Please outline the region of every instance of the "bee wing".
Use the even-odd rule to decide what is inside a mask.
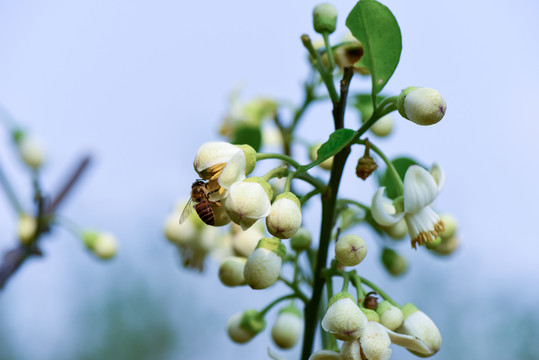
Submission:
[[[194,209],[194,202],[191,197],[189,199],[186,205],[183,210],[181,215],[179,219],[179,224],[182,224],[192,213]]]

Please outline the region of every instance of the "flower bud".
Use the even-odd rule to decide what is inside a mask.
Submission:
[[[303,327],[303,323],[301,318],[301,314],[295,306],[291,305],[280,310],[278,317],[272,328],[271,334],[272,338],[276,345],[283,349],[288,349],[293,347],[297,342],[301,334]]]
[[[402,312],[398,307],[394,306],[388,301],[384,299],[379,305],[376,311],[380,316],[380,323],[388,329],[394,331],[401,326],[404,320],[404,316]]]
[[[240,226],[233,223],[230,228],[233,234],[232,242],[232,246],[234,251],[236,255],[247,258],[256,248],[260,239],[265,236],[262,223],[257,221],[253,226],[246,230],[242,230]]]
[[[266,225],[270,234],[281,239],[289,239],[295,234],[300,227],[302,221],[301,204],[298,198],[292,192],[285,192],[278,196],[271,206],[271,211],[266,220]]]
[[[434,323],[426,314],[419,310],[411,303],[403,305],[402,310],[404,317],[404,321],[401,327],[397,328],[398,333],[409,335],[418,339],[423,342],[426,348],[419,350],[417,349],[413,350],[408,348],[409,351],[418,356],[423,357],[428,357],[433,355],[440,349],[442,341],[441,335],[438,329]]]
[[[336,27],[337,13],[336,8],[332,5],[328,3],[321,3],[314,7],[313,14],[313,25],[314,29],[317,33],[324,34],[330,34],[334,32]]]
[[[392,239],[396,239],[396,240],[404,238],[408,233],[408,230],[406,222],[404,218],[401,218],[400,220],[393,225],[383,227],[386,232]]]
[[[44,161],[46,156],[43,143],[41,139],[33,136],[32,135],[28,135],[21,131],[17,131],[14,135],[15,141],[17,145],[18,150],[22,160],[30,167],[35,170],[39,169],[42,165]]]
[[[426,88],[408,87],[401,92],[398,101],[398,111],[403,117],[419,125],[432,125],[440,121],[446,113],[446,104],[440,93],[436,89]]]
[[[37,222],[35,218],[29,215],[25,214],[21,214],[19,218],[17,226],[17,230],[18,238],[21,244],[25,245],[29,245],[35,238],[37,229]]]
[[[370,131],[375,135],[380,137],[384,137],[388,136],[391,132],[393,128],[393,120],[391,116],[390,115],[386,115],[384,116],[378,120],[371,126]]]
[[[407,269],[407,264],[405,259],[399,254],[395,250],[388,248],[384,248],[381,258],[383,264],[387,271],[394,276],[398,276],[403,274]]]
[[[459,245],[459,241],[458,237],[454,236],[449,238],[442,237],[442,241],[439,245],[432,249],[436,254],[443,255],[449,255],[453,253],[458,247]]]
[[[309,150],[309,155],[311,160],[314,161],[318,158],[318,150],[321,146],[322,144],[321,143],[317,143],[317,144],[312,145]],[[319,167],[325,170],[331,170],[333,163],[334,157],[333,156],[318,164]]]
[[[278,280],[283,259],[286,253],[286,249],[279,239],[271,238],[264,238],[260,240],[256,249],[249,257],[245,265],[244,274],[245,280],[250,287],[254,289],[264,289],[274,284]]]
[[[245,311],[242,313],[236,313],[229,319],[227,328],[229,337],[236,343],[246,343],[265,328],[265,321],[262,315],[256,310],[251,309]]]
[[[361,310],[365,315],[368,321],[371,322],[380,322],[380,317],[376,311],[372,309],[366,308],[361,308]]]
[[[444,225],[444,231],[440,234],[443,240],[445,238],[450,238],[454,236],[456,231],[457,225],[457,221],[455,217],[449,214],[442,214],[441,213],[440,218]]]
[[[164,234],[167,240],[177,245],[185,245],[190,242],[196,235],[196,227],[192,221],[186,221],[180,225],[179,223],[180,213],[174,212],[168,216],[165,222],[164,227]]]
[[[235,183],[231,185],[228,197],[225,200],[225,207],[231,220],[235,223],[241,226],[244,230],[249,228],[260,218],[266,217],[270,214],[271,208],[270,200],[274,196],[271,187],[264,179],[258,177],[253,177],[241,182]]]
[[[312,240],[311,233],[306,228],[300,227],[294,236],[291,238],[290,242],[291,248],[297,252],[298,252],[306,250],[309,248]]]
[[[357,235],[351,234],[340,237],[335,246],[335,256],[339,263],[346,266],[354,266],[359,264],[365,257],[367,253],[367,247],[365,242],[362,238]]]
[[[223,226],[228,224],[232,221],[231,220],[225,208],[221,203],[217,202],[211,202],[210,205],[214,215],[214,222],[213,226],[218,227]]]
[[[367,322],[367,318],[355,302],[350,294],[342,292],[333,296],[329,302],[329,307],[325,314],[321,324],[322,328],[327,332],[331,333],[338,340],[348,341],[357,339],[360,335],[361,331]]]
[[[105,232],[101,233],[88,231],[82,234],[83,241],[88,249],[94,253],[99,258],[104,260],[109,259],[115,256],[117,251],[117,242],[115,237],[110,233]]]
[[[246,262],[246,258],[240,257],[231,256],[226,258],[221,262],[218,275],[222,283],[226,286],[232,287],[241,285],[245,283],[244,274],[244,270]]]

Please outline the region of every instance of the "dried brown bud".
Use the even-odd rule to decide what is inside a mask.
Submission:
[[[359,159],[356,169],[356,175],[363,180],[365,180],[379,167],[376,163],[373,158],[372,158],[368,155],[364,155],[363,157]]]
[[[363,304],[365,308],[373,310],[376,310],[378,306],[378,298],[376,297],[377,293],[373,291],[368,293],[365,298]]]

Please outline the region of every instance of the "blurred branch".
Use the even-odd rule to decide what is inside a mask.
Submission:
[[[39,192],[36,200],[38,211],[37,217],[38,221],[38,226],[36,236],[36,240],[27,246],[19,244],[14,248],[6,252],[3,257],[0,266],[0,289],[1,291],[9,278],[19,269],[26,259],[33,255],[41,257],[42,253],[37,245],[37,241],[42,234],[46,233],[50,230],[48,225],[51,217],[64,200],[73,187],[80,179],[84,171],[90,162],[90,156],[84,156],[81,160],[73,173],[68,177],[66,182],[60,189],[56,197],[49,203],[45,206],[45,199]]]

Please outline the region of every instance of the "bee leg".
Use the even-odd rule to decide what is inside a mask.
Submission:
[[[210,201],[211,204],[217,207],[220,207],[222,204],[219,202],[217,201],[213,202],[215,201]]]

